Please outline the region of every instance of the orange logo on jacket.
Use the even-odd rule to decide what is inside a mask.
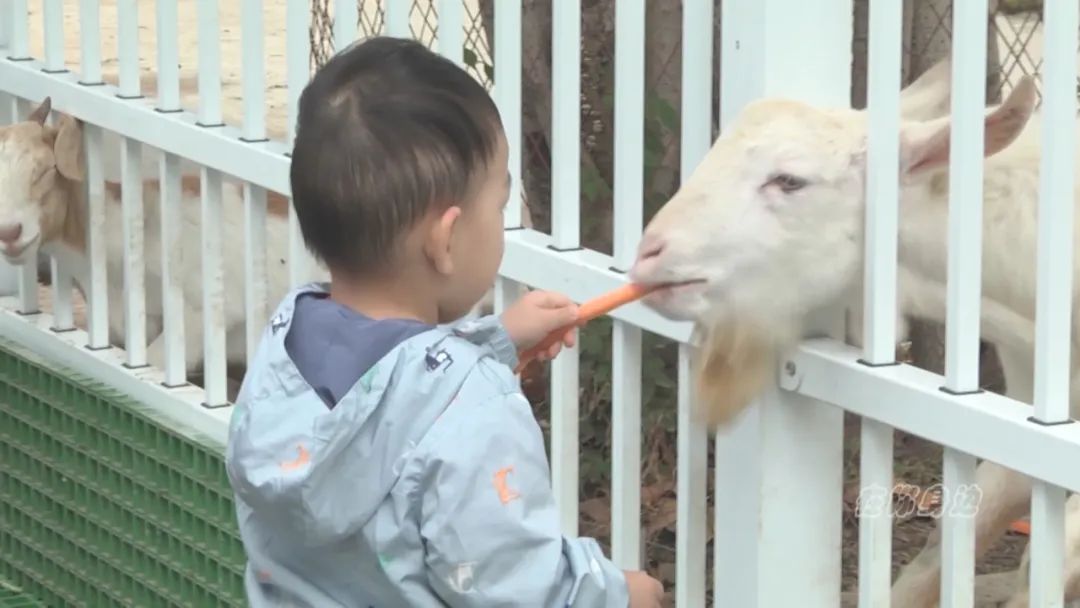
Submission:
[[[301,443],[297,445],[298,455],[296,459],[289,461],[284,461],[280,463],[280,468],[285,471],[295,470],[302,467],[310,462],[310,453]]]
[[[493,479],[493,483],[501,503],[506,504],[515,499],[520,497],[519,493],[509,488],[507,484],[506,477],[509,473],[513,471],[513,467],[509,466],[498,470],[494,475]]]

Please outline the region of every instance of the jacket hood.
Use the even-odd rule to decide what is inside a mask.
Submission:
[[[293,291],[278,307],[249,366],[231,419],[226,461],[228,475],[239,498],[286,531],[295,530],[303,536],[291,542],[321,544],[354,534],[372,517],[398,481],[409,458],[440,414],[445,410],[480,357],[480,349],[444,328],[432,328],[404,340],[373,364],[331,409],[303,377],[286,349],[285,340],[291,330],[297,298],[303,293],[325,289],[311,284]]]

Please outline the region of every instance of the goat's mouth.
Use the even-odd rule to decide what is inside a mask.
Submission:
[[[649,285],[650,292],[642,299],[643,304],[669,319],[676,320],[695,320],[703,311],[703,306],[705,302],[704,293],[708,284],[705,279],[694,279]]]
[[[650,296],[668,294],[703,289],[708,280],[702,278],[694,279],[670,282],[659,283],[648,286],[651,291]]]

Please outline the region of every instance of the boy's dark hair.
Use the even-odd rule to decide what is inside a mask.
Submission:
[[[412,40],[376,36],[334,55],[314,76],[300,96],[290,175],[293,202],[303,236],[309,250],[332,269],[350,274],[377,269],[392,259],[400,235],[434,207],[463,203],[475,178],[494,156],[501,127],[498,110],[482,86],[461,68]]]

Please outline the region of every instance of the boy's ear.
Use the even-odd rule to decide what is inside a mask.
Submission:
[[[438,273],[449,276],[454,270],[452,251],[454,243],[454,232],[461,214],[461,208],[457,206],[451,206],[437,215],[431,227],[425,246],[425,252]]]

